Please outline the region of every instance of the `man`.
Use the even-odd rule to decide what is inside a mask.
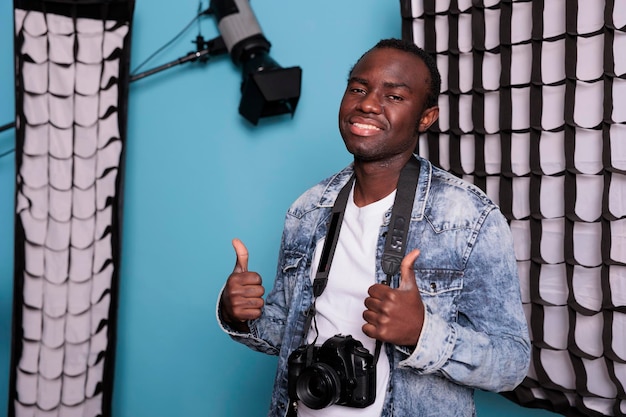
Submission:
[[[339,128],[346,147],[355,159],[349,167],[305,192],[287,211],[274,287],[264,302],[261,276],[248,270],[248,251],[240,240],[233,240],[237,262],[220,296],[217,315],[224,329],[235,339],[256,350],[280,356],[269,416],[285,416],[288,408],[299,416],[475,416],[473,388],[495,391],[511,390],[520,383],[528,370],[530,354],[528,331],[522,308],[510,230],[501,212],[480,190],[420,158],[411,200],[407,239],[399,239],[407,248],[399,272],[386,276],[381,258],[388,234],[401,234],[390,228],[390,212],[397,194],[405,195],[407,186],[397,187],[404,168],[413,164],[418,135],[428,129],[438,118],[439,75],[431,57],[413,44],[392,39],[381,41],[359,59],[351,71],[339,112]],[[324,376],[326,367],[310,368],[305,382],[294,386],[294,360],[289,356],[300,347],[318,346],[339,333],[357,339],[374,358],[375,387],[358,387],[366,391],[366,406],[343,392],[331,393],[334,384],[348,391],[354,387],[354,379],[337,382]],[[334,255],[324,249],[324,242],[333,238],[328,226],[340,191],[353,178],[340,226]],[[325,290],[314,292],[313,283],[320,261],[327,263],[331,265]],[[328,359],[311,358],[316,350],[301,354],[306,367]]]

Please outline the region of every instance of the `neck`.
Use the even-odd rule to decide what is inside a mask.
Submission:
[[[404,158],[393,161],[377,162],[365,162],[355,160],[354,165],[356,180],[354,188],[354,202],[356,206],[362,207],[380,200],[394,191],[397,187],[400,172],[407,162],[409,158]]]

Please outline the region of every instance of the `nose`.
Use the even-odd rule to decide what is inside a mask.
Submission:
[[[364,95],[359,103],[359,109],[366,113],[371,113],[380,114],[382,111],[382,105],[380,100],[376,94],[370,93],[365,95]]]

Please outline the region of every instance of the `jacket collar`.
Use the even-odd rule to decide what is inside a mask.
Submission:
[[[415,154],[420,163],[420,176],[417,187],[415,200],[412,211],[412,220],[422,220],[425,212],[427,199],[429,195],[433,171],[431,162]],[[324,190],[321,195],[317,205],[322,208],[332,208],[340,190],[350,179],[354,171],[352,163],[330,178]],[[386,214],[386,223],[389,219],[389,213]]]

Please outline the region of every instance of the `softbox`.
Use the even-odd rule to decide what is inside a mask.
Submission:
[[[120,255],[123,160],[126,131],[130,37],[134,0],[51,1],[14,0],[16,91],[16,196],[13,330],[9,409],[9,417],[52,415],[64,417],[110,416],[114,362],[117,295]]]
[[[513,391],[502,395],[524,406],[543,408],[571,417],[626,416],[626,184],[626,54],[626,3],[620,0],[592,1],[544,1],[540,0],[439,2],[435,0],[402,1],[402,37],[416,43],[434,56],[442,76],[442,93],[439,99],[440,119],[420,140],[419,152],[437,165],[480,186],[500,206],[512,229],[525,313],[529,322],[533,359],[526,379]]]

